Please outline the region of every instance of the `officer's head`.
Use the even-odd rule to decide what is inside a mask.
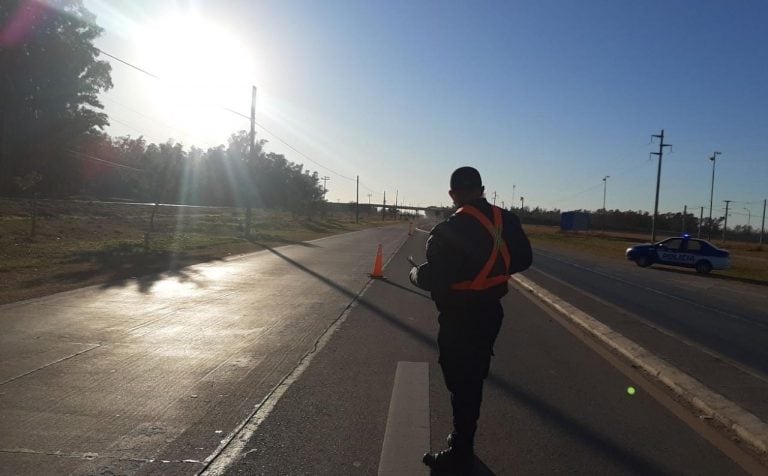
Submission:
[[[474,167],[465,166],[457,169],[452,173],[450,180],[450,189],[449,194],[458,207],[472,200],[483,197],[484,187],[479,173]]]

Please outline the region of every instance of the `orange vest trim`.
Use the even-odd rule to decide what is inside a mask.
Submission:
[[[473,280],[452,284],[451,289],[456,290],[468,290],[479,291],[491,288],[504,283],[509,280],[509,272],[511,260],[506,243],[502,237],[502,220],[501,209],[495,206],[492,207],[493,213],[493,223],[481,212],[476,208],[467,204],[455,212],[468,214],[480,222],[493,239],[493,247],[489,258],[479,273]],[[500,253],[504,263],[504,273],[500,275],[490,276],[491,271],[499,258]]]

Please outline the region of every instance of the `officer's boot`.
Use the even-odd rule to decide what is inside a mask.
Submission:
[[[426,453],[422,460],[424,464],[437,471],[454,472],[459,474],[470,473],[474,460],[473,441],[474,431],[462,433],[454,431],[447,438],[449,445],[449,449],[434,453]]]

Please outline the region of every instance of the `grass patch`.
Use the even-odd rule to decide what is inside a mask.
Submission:
[[[525,225],[526,232],[534,245],[541,248],[610,260],[626,262],[625,249],[635,244],[650,242],[650,236],[631,233],[613,232],[563,232],[557,227],[534,225]],[[768,286],[768,247],[761,247],[752,243],[724,242],[714,239],[712,243],[721,248],[729,250],[731,254],[731,267],[726,270],[712,272],[708,278],[739,281]],[[668,237],[659,236],[658,241]],[[683,268],[673,268],[688,271]]]
[[[45,200],[39,202],[35,237],[30,238],[30,206],[24,201],[0,199],[0,304],[36,297],[84,286],[131,278],[183,267],[191,264],[259,250],[263,248],[301,242],[333,234],[393,224],[375,217],[361,216],[360,224],[356,224],[352,215],[338,215],[309,219],[293,217],[290,213],[254,209],[252,235],[250,241],[243,237],[244,214],[242,210],[229,208],[189,208],[161,206],[155,218],[155,231],[150,234],[149,245],[145,247],[144,235],[148,227],[152,206]]]

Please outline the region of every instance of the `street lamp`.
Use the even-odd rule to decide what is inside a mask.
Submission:
[[[607,179],[611,177],[607,175],[606,175],[602,180],[604,183],[603,209],[603,229],[602,231],[604,234],[605,230],[605,225],[607,217],[606,204],[607,181]]]
[[[712,168],[711,191],[710,197],[709,218],[709,224],[708,239],[711,240],[712,226],[713,228],[712,219],[713,197],[714,181],[715,173],[716,157],[722,153],[718,151],[715,151],[712,156],[708,159],[712,161]]]

